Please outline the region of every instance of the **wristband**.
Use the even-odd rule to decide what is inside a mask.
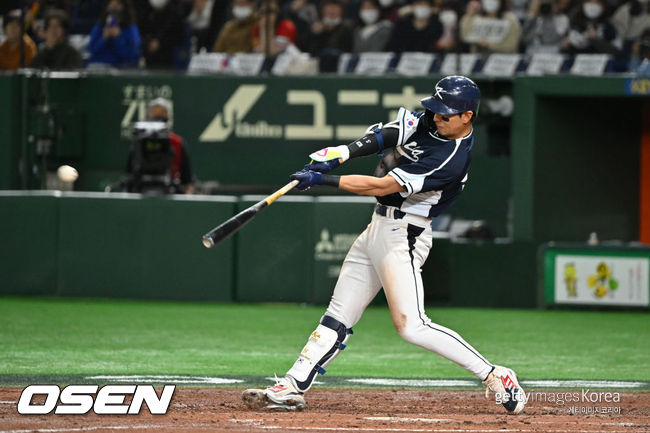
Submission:
[[[379,150],[377,153],[379,156],[383,156],[384,144],[383,138],[381,132],[382,131],[380,128],[376,128],[373,132],[375,135],[378,144]]]
[[[326,185],[336,187],[338,188],[340,181],[340,176],[336,175],[331,175],[323,174],[321,179],[321,183],[322,185]]]

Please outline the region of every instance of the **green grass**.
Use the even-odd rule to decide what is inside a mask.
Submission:
[[[235,375],[282,374],[289,368],[324,311],[323,307],[287,305],[212,304],[0,298],[0,374],[65,374],[88,373],[120,374],[131,373]],[[520,376],[528,378],[561,378],[650,380],[650,315],[642,312],[598,312],[430,308],[427,312],[433,321],[454,329],[492,361],[514,367]],[[472,377],[466,371],[439,356],[405,342],[395,333],[387,308],[374,307],[367,310],[348,343],[348,348],[328,369],[328,375],[412,377]]]

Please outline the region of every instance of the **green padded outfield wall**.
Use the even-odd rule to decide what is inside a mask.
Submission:
[[[200,243],[200,235],[261,198],[251,196],[237,197],[205,196],[165,198],[143,198],[135,194],[34,192],[9,192],[0,192],[0,239],[2,247],[0,270],[3,277],[0,294],[149,299],[272,301],[326,303],[329,299],[343,259],[356,236],[365,228],[372,214],[374,199],[355,197],[314,197],[285,196],[233,237],[208,250]],[[39,227],[28,232],[27,227]]]
[[[310,300],[312,291],[312,280],[313,264],[311,252],[313,241],[313,224],[314,210],[313,199],[309,197],[286,196],[281,198],[251,222],[237,234],[236,253],[236,300],[250,302],[268,301],[283,302],[305,302]],[[264,196],[244,196],[238,204],[238,210],[242,210],[261,200]]]
[[[339,275],[343,261],[354,241],[370,222],[374,208],[375,199],[367,197],[316,197],[315,204],[314,224],[312,231],[313,242],[309,251],[313,261],[313,274],[311,300],[316,303],[328,303]]]
[[[226,301],[232,299],[232,240],[225,241],[221,248],[207,254],[199,236],[212,224],[216,225],[232,215],[235,198],[219,196],[212,201],[200,200],[174,200],[166,198],[107,198],[98,196],[97,198],[62,197],[60,203],[59,290],[61,296],[88,296],[128,298],[181,299]]]
[[[39,193],[20,196],[11,192],[1,192],[0,197],[0,237],[2,248],[0,267],[2,277],[0,293],[4,295],[53,295],[79,297],[230,301],[233,297],[233,239],[225,240],[218,249],[206,250],[201,243],[201,234],[233,215],[236,198],[219,196],[196,198],[142,198],[135,194]]]
[[[533,242],[514,242],[500,243],[476,241],[456,243],[446,239],[435,239],[429,256],[422,269],[422,274],[426,302],[441,305],[489,308],[533,308],[537,302],[535,289],[537,282],[536,264],[537,244]]]
[[[32,295],[205,301],[298,302],[325,304],[329,301],[345,255],[354,240],[371,220],[373,200],[357,197],[283,197],[231,238],[208,250],[200,242],[200,235],[261,197],[236,197],[207,196],[164,198],[143,198],[130,194],[33,192],[0,192],[0,276],[0,295]],[[535,299],[535,247],[533,243],[496,244],[492,242],[457,244],[438,239],[423,269],[425,302],[442,305],[531,307]],[[381,291],[375,302],[385,302]]]
[[[0,294],[31,295],[39,295],[52,296],[57,294],[58,259],[58,200],[53,192],[22,192],[0,191]]]

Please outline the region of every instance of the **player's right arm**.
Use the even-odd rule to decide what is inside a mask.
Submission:
[[[315,171],[302,170],[291,175],[289,179],[298,181],[296,188],[303,191],[317,185],[327,185],[358,194],[373,196],[383,196],[398,192],[405,192],[405,187],[400,184],[395,178],[390,175],[386,175],[381,177],[358,175],[346,175],[342,176],[330,175]]]
[[[350,192],[363,195],[374,196],[383,196],[398,192],[402,192],[406,189],[396,181],[390,174],[380,178],[379,177],[359,175],[344,175],[339,178],[338,188]]]

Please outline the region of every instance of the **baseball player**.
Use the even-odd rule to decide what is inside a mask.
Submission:
[[[345,259],[329,306],[292,367],[274,386],[266,389],[250,389],[243,392],[243,400],[250,408],[280,410],[300,410],[305,406],[304,393],[309,390],[317,373],[324,374],[325,368],[345,347],[353,327],[359,320],[366,307],[383,287],[395,328],[402,338],[453,361],[483,381],[487,397],[491,392],[509,413],[518,414],[525,408],[525,395],[513,370],[491,363],[457,333],[431,321],[424,312],[423,286],[420,271],[432,245],[431,219],[452,205],[463,190],[467,179],[474,139],[472,124],[477,114],[480,100],[480,90],[472,80],[463,76],[448,76],[436,83],[433,95],[422,100],[425,112],[411,112],[401,107],[395,120],[389,123],[372,125],[363,137],[349,144],[322,149],[310,155],[312,162],[289,178],[300,181],[296,188],[304,190],[317,185],[328,185],[359,194],[376,196],[377,201],[371,222],[353,244]],[[373,154],[384,154],[374,176],[351,175],[337,176],[328,173],[350,158]]]

